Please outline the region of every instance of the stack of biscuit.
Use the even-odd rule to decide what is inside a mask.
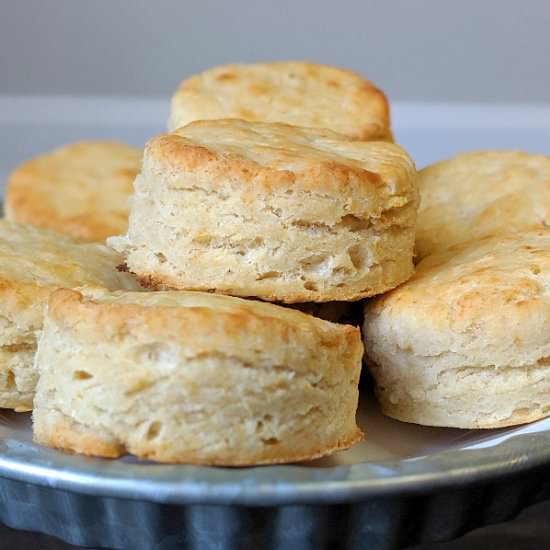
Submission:
[[[5,221],[0,226],[0,253],[10,267],[3,270],[5,332],[0,363],[0,406],[23,410],[33,407],[34,439],[47,446],[96,456],[117,457],[127,453],[156,461],[239,466],[307,460],[349,447],[363,437],[355,421],[363,346],[358,327],[339,322],[353,314],[353,304],[364,306],[363,336],[367,362],[383,412],[395,419],[427,425],[463,428],[492,428],[528,422],[550,415],[550,158],[518,152],[486,151],[464,154],[416,172],[412,159],[393,142],[386,97],[370,83],[351,72],[307,62],[219,66],[183,81],[173,97],[167,133],[151,137],[143,152],[120,143],[81,142],[29,161],[14,171],[7,185]]]
[[[383,412],[396,419],[425,425],[461,428],[492,428],[529,422],[550,415],[550,229],[550,158],[518,152],[486,151],[467,153],[425,168],[417,175],[411,158],[393,142],[386,97],[370,83],[348,71],[307,62],[219,66],[183,81],[173,97],[167,133],[153,137],[142,151],[112,142],[84,142],[70,145],[22,164],[8,180],[5,221],[0,222],[4,329],[0,351],[0,406],[33,412],[35,440],[48,446],[97,456],[116,457],[126,453],[159,461],[234,466],[307,460],[346,448],[362,438],[355,421],[363,344],[357,327],[336,322],[350,316],[350,305],[364,303],[363,333],[367,362]]]
[[[7,184],[6,211],[10,219],[69,233],[78,240],[106,240],[130,285],[141,284],[141,290],[73,282],[51,290],[34,364],[39,374],[33,414],[35,440],[48,446],[99,456],[115,457],[127,453],[160,461],[231,465],[285,462],[315,458],[352,445],[362,437],[355,421],[363,346],[358,327],[324,320],[302,311],[340,311],[348,304],[389,290],[406,281],[413,273],[414,227],[419,203],[414,162],[392,141],[387,100],[371,83],[346,70],[300,62],[220,66],[185,80],[173,97],[168,133],[153,137],[145,147],[141,168],[134,149],[107,143],[77,143],[29,162],[15,171]],[[137,172],[132,192],[127,185]],[[51,193],[52,181],[62,183]]]

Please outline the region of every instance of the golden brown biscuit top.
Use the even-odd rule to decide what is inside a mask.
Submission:
[[[6,220],[0,220],[0,279],[3,285],[32,284],[39,286],[73,287],[78,286],[105,286],[110,289],[136,287],[129,275],[117,272],[116,265],[122,261],[121,256],[100,243],[79,243],[70,238],[60,234],[28,226],[19,225]]]
[[[459,155],[428,167],[419,172],[419,185],[421,200],[417,228],[417,253],[420,258],[457,243],[499,232],[503,232],[534,226],[550,225],[550,157],[515,151],[479,151]]]
[[[133,181],[140,167],[142,151],[125,144],[114,142],[95,142],[91,141],[71,144],[25,162],[15,169],[8,180],[6,191],[6,211],[8,218],[20,223],[25,223],[69,234],[75,238],[90,241],[104,241],[107,236],[124,232],[126,227]]]
[[[175,291],[160,291],[148,293],[120,291],[109,293],[99,290],[85,290],[81,292],[63,289],[53,293],[50,298],[49,313],[54,320],[75,330],[85,337],[113,340],[130,333],[134,338],[145,341],[153,339],[175,342],[185,340],[187,348],[212,353],[213,349],[228,352],[258,354],[260,364],[262,354],[274,352],[283,358],[285,353],[298,353],[302,346],[311,348],[340,346],[345,354],[357,355],[363,352],[358,328],[325,321],[291,309],[257,301],[201,292]],[[306,361],[303,368],[314,369],[318,367]]]
[[[329,66],[293,61],[244,65],[235,64],[216,67],[184,80],[172,100],[172,112],[168,125],[170,130],[200,119],[237,118],[250,121],[279,122],[301,126],[329,128],[355,139],[385,139],[389,137],[389,113],[388,104],[384,94],[368,81],[350,71]]]
[[[194,291],[166,291],[144,292],[121,291],[107,292],[99,290],[93,291],[84,291],[80,297],[75,291],[71,294],[66,293],[64,299],[71,301],[87,302],[98,305],[111,305],[122,311],[131,309],[136,306],[144,310],[157,311],[159,315],[175,315],[175,308],[184,311],[202,310],[215,321],[220,315],[229,314],[245,318],[270,319],[281,321],[289,325],[300,327],[306,330],[310,327],[317,327],[344,333],[349,331],[349,325],[335,324],[301,312],[291,308],[287,308],[264,302],[211,293]]]
[[[455,245],[444,251],[427,257],[417,265],[415,274],[408,282],[394,290],[370,302],[367,308],[368,314],[383,315],[386,320],[397,319],[401,332],[410,336],[419,327],[431,327],[445,330],[449,338],[480,329],[502,341],[524,332],[532,338],[541,330],[546,331],[550,318],[550,228],[503,235],[499,234]],[[422,341],[422,334],[416,332],[418,341]],[[541,340],[548,342],[546,333]]]
[[[274,187],[278,184],[301,186],[308,189],[325,188],[332,191],[357,190],[364,184],[370,188],[378,187],[379,191],[393,195],[416,193],[416,174],[413,161],[402,148],[390,143],[354,141],[329,130],[291,126],[286,124],[250,122],[233,119],[196,121],[172,133],[155,137],[146,146],[145,163],[153,159],[189,170],[208,169],[213,178],[217,170],[222,175],[230,172],[242,182],[253,181],[255,185]]]

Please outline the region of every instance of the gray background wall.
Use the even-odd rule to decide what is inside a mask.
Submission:
[[[0,0],[0,94],[62,94],[168,96],[183,76],[212,65],[226,62],[299,58],[345,66],[359,71],[382,87],[393,100],[434,100],[550,102],[550,1],[546,0],[282,0],[123,1],[119,0]]]

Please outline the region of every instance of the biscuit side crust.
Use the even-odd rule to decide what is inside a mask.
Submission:
[[[237,467],[306,461],[323,457],[348,448],[359,442],[364,437],[360,430],[341,439],[336,439],[328,444],[321,450],[314,448],[302,450],[294,453],[286,451],[283,457],[266,450],[253,456],[240,456],[236,454],[225,457],[206,457],[200,453],[168,454],[155,448],[154,445],[126,448],[123,442],[111,436],[99,434],[92,429],[76,422],[66,415],[59,411],[46,408],[35,408],[33,412],[33,438],[35,442],[45,446],[69,452],[105,458],[118,458],[127,454],[131,453],[145,460],[175,464],[182,463],[215,466],[233,466]]]
[[[404,380],[395,376],[404,366],[397,364],[391,365],[389,357],[384,357],[383,369],[371,364],[371,369],[376,379],[376,395],[385,414],[397,420],[429,426],[452,427],[467,429],[493,429],[529,423],[550,416],[550,366],[546,357],[531,365],[507,367],[465,367],[440,371],[435,382],[430,375],[425,375],[417,368],[413,367],[414,372],[409,374]],[[415,384],[407,389],[413,378]]]

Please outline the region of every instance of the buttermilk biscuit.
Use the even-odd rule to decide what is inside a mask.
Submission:
[[[490,237],[453,246],[446,251],[428,257],[419,263],[412,279],[397,289],[368,303],[364,326],[367,353],[378,396],[385,414],[403,421],[427,425],[466,428],[494,428],[530,422],[550,415],[550,228]]]
[[[103,245],[78,243],[62,235],[28,226],[22,226],[0,219],[0,407],[26,411],[31,408],[37,377],[33,362],[36,346],[36,333],[42,328],[43,309],[51,292],[59,287],[102,286],[112,289],[136,287],[129,276],[116,272],[116,265],[122,260],[117,254]]]
[[[276,62],[250,65],[238,64],[219,66],[184,80],[172,99],[172,107],[168,125],[170,132],[195,120],[234,118],[250,121],[278,122],[299,126],[329,128],[356,140],[391,140],[388,103],[384,94],[369,82],[353,72],[333,67],[303,62]]]
[[[139,169],[142,151],[128,145],[112,142],[81,142],[66,146],[28,161],[17,167],[8,179],[5,201],[6,217],[11,220],[61,232],[83,241],[104,241],[106,237],[126,231],[130,197],[133,181]]]
[[[362,349],[359,328],[330,323],[287,308],[230,297],[191,292],[119,293],[85,293],[61,289],[51,296],[36,359],[40,375],[33,416],[35,441],[45,445],[92,455],[116,457],[126,453],[163,462],[227,465],[244,465],[298,461],[326,455],[354,444],[362,435],[355,422]]]
[[[380,293],[406,280],[412,273],[412,254],[418,197],[414,164],[403,150],[390,143],[353,141],[327,130],[233,120],[196,121],[172,134],[156,136],[147,145],[141,174],[136,179],[128,235],[107,241],[117,250],[125,254],[127,266],[148,286],[211,291],[287,303],[306,302],[349,301]]]
[[[513,151],[481,151],[458,155],[451,159],[437,163],[419,171],[419,187],[422,199],[418,217],[416,250],[417,256],[421,258],[455,244],[493,234],[522,229],[526,227],[550,225],[550,157]]]

